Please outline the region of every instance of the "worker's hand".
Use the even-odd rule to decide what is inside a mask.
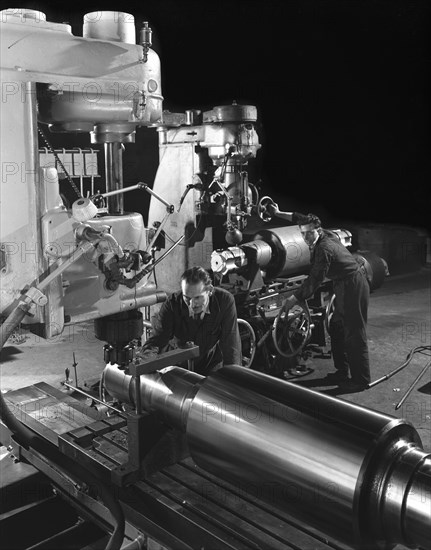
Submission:
[[[151,359],[154,359],[158,354],[158,348],[150,348],[144,349],[144,350],[141,348],[135,351],[135,359],[137,359],[143,361],[147,361]]]
[[[293,295],[286,299],[282,306],[284,310],[288,311],[295,306],[298,302],[297,298]]]
[[[278,212],[279,214],[279,208],[277,203],[273,202],[267,205],[266,210],[267,212],[271,217],[277,215]]]

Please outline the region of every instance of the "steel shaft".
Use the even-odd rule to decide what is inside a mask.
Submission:
[[[197,465],[235,484],[240,490],[261,498],[325,533],[358,548],[365,549],[382,549],[398,543],[421,549],[430,548],[429,526],[431,522],[431,456],[423,450],[420,439],[414,427],[405,421],[241,367],[225,367],[206,378],[177,367],[168,367],[156,373],[141,378],[141,399],[143,408],[158,415],[172,426],[185,432],[192,457]],[[128,376],[109,364],[105,372],[105,382],[108,392],[120,398],[134,402],[133,390]]]

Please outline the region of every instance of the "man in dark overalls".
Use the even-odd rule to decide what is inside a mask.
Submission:
[[[335,294],[335,309],[330,326],[330,331],[333,359],[336,372],[330,374],[326,377],[335,383],[339,383],[353,391],[362,391],[371,383],[366,328],[370,288],[364,268],[358,264],[355,258],[346,248],[335,234],[322,228],[320,219],[312,214],[299,217],[299,225],[302,236],[310,248],[311,268],[309,275],[296,292],[286,300],[284,307],[288,310],[296,304],[312,297],[315,292],[326,278],[332,280]]]
[[[210,276],[206,270],[199,266],[195,266],[185,271],[181,277],[181,290],[171,295],[162,305],[159,312],[153,320],[152,334],[137,353],[139,357],[145,358],[152,354],[157,354],[167,350],[182,347],[190,341],[199,346],[200,356],[194,360],[194,371],[205,376],[225,365],[242,365],[241,343],[238,325],[236,308],[233,294],[221,288],[213,287]],[[187,368],[187,363],[179,365]]]

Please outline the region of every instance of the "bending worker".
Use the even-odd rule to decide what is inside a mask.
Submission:
[[[281,212],[275,203],[268,206],[268,213],[298,224],[303,238],[310,249],[311,269],[308,277],[297,291],[285,301],[284,307],[289,310],[297,303],[309,299],[326,278],[332,280],[335,296],[335,308],[330,325],[330,334],[333,360],[336,372],[328,374],[327,379],[347,387],[350,391],[363,391],[370,382],[370,371],[366,327],[370,291],[364,267],[359,265],[355,258],[346,248],[335,234],[322,228],[320,219],[311,213],[306,216],[292,212]]]
[[[232,294],[221,288],[213,287],[210,276],[206,270],[201,267],[197,266],[185,271],[181,277],[181,290],[171,295],[162,305],[158,313],[153,320],[152,334],[144,344],[138,353],[139,357],[147,357],[152,353],[160,353],[167,350],[169,343],[171,348],[182,347],[188,342],[192,342],[199,347],[200,355],[194,361],[194,371],[205,376],[225,365],[242,365],[241,343],[238,326],[235,302]]]

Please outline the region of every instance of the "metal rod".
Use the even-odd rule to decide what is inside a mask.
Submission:
[[[87,252],[94,248],[94,245],[88,241],[84,241],[69,257],[54,269],[50,274],[37,284],[37,287],[40,291],[46,287],[57,277],[73,263],[76,261]]]
[[[148,185],[142,182],[139,182],[138,185],[143,189],[153,196],[167,207],[170,208],[171,208],[172,205],[161,197],[150,188],[149,187]]]
[[[77,365],[75,357],[75,352],[73,352],[73,364],[75,376],[75,383],[78,388],[78,380],[77,369]]]
[[[135,190],[141,189],[141,185],[137,184],[132,186],[120,189],[115,190],[101,194],[100,196],[104,197],[108,197],[124,193]]]
[[[158,263],[159,263],[170,253],[178,246],[185,237],[184,233],[173,245],[158,258],[151,265],[151,271],[155,268]]]
[[[91,399],[96,402],[105,406],[108,408],[113,410],[126,419],[126,415],[116,408],[97,398],[70,384],[66,382],[61,383],[70,389],[71,389]]]
[[[164,218],[158,227],[150,242],[147,246],[146,248],[146,252],[148,252],[153,246],[158,237],[166,223],[171,213],[167,211]]]
[[[158,200],[164,204],[168,209],[173,211],[173,206],[169,202],[165,200],[156,193],[146,184],[142,182],[140,182],[137,184],[126,188],[116,189],[100,194],[100,196],[105,197],[110,197],[128,192],[130,191],[143,189],[153,196]]]
[[[368,385],[368,389],[388,379],[406,367],[411,361],[413,356],[416,351],[422,348],[422,345],[421,347],[413,348],[408,354],[405,362],[395,369],[382,377],[372,382]]]
[[[398,410],[402,405],[406,399],[410,394],[419,380],[420,380],[430,366],[431,365],[431,361],[429,361],[422,370],[408,389],[402,398],[395,407],[395,410]]]

